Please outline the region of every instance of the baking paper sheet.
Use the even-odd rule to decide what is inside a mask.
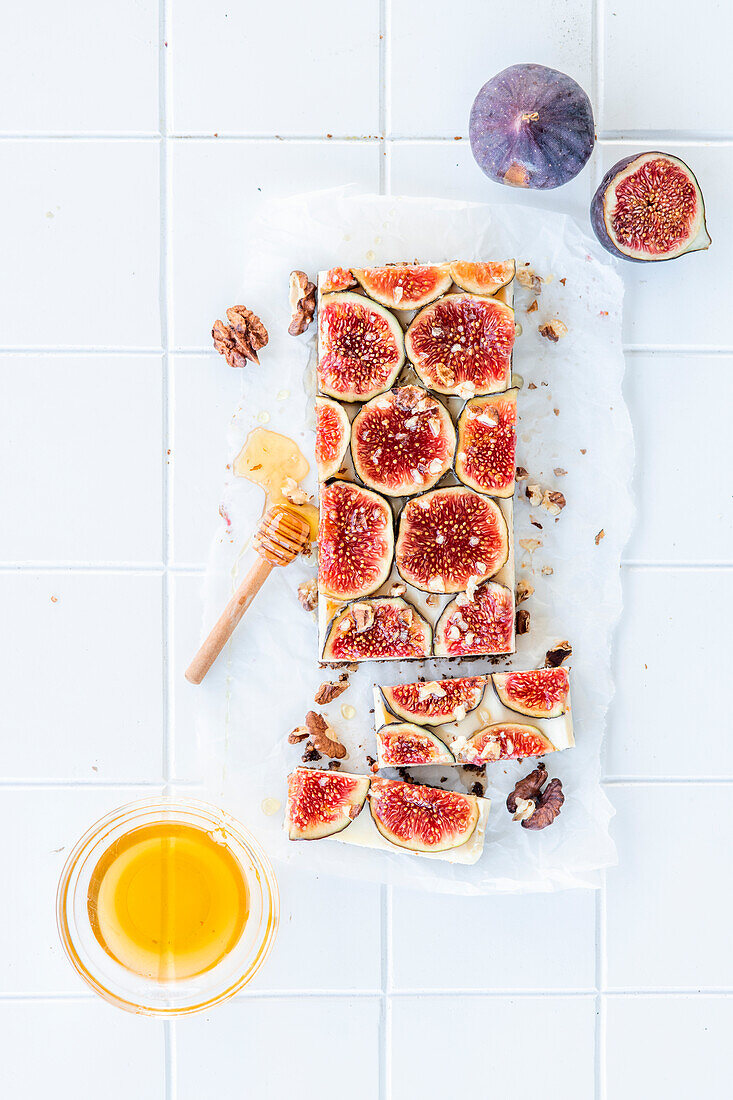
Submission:
[[[341,189],[270,202],[253,224],[238,299],[263,317],[271,338],[259,365],[242,370],[242,400],[229,429],[232,460],[250,430],[260,424],[292,437],[312,459],[315,324],[302,338],[289,337],[288,275],[296,267],[313,274],[330,266],[371,266],[392,261],[514,256],[546,279],[535,312],[525,312],[535,295],[517,285],[516,318],[523,330],[516,343],[514,369],[521,377],[517,463],[529,470],[531,482],[563,491],[568,504],[556,520],[542,509],[530,507],[519,484],[515,512],[517,579],[528,579],[536,593],[522,606],[531,612],[531,631],[518,639],[513,659],[367,663],[351,674],[349,691],[323,710],[349,751],[344,770],[368,772],[365,754],[375,755],[372,684],[475,674],[496,669],[541,667],[547,647],[555,640],[570,639],[576,748],[547,757],[549,774],[562,778],[566,799],[561,816],[542,833],[523,830],[505,810],[505,797],[532,762],[489,765],[486,795],[493,801],[482,859],[470,867],[351,847],[332,841],[289,843],[282,829],[286,774],[300,761],[303,747],[287,745],[288,732],[302,723],[320,683],[338,674],[318,668],[315,618],[299,607],[297,585],[315,575],[315,556],[274,572],[197,694],[197,723],[208,797],[224,806],[255,832],[273,858],[318,872],[460,893],[523,892],[598,885],[600,869],[616,861],[607,826],[613,811],[599,784],[601,743],[614,686],[611,675],[611,638],[621,610],[620,557],[631,528],[632,433],[622,394],[621,281],[604,252],[567,216],[525,207],[360,195]],[[260,490],[228,472],[222,494],[222,513],[206,576],[202,637],[255,558],[248,541],[263,508]],[[568,335],[555,344],[539,336],[538,325],[555,316],[568,325]],[[349,721],[341,716],[341,705],[352,704],[357,714]],[[447,786],[460,787],[461,772],[451,769]],[[523,550],[521,539],[540,539],[537,549]],[[304,487],[316,492],[314,469]]]

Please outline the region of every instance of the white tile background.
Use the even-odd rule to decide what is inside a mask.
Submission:
[[[2,613],[0,796],[0,1089],[14,1099],[103,1095],[161,1100],[241,1096],[410,1100],[466,1090],[511,1096],[537,1088],[549,1100],[689,1099],[703,1079],[710,1094],[725,1096],[733,1002],[730,924],[733,755],[728,685],[733,583],[730,413],[733,395],[731,223],[728,196],[733,154],[727,76],[732,20],[723,0],[697,0],[694,21],[680,0],[664,8],[634,0],[521,0],[504,7],[484,0],[379,0],[224,4],[221,0],[119,0],[115,5],[40,0],[5,12],[0,62],[0,386],[0,606]],[[199,774],[184,667],[198,637],[200,576],[217,510],[226,424],[238,397],[239,379],[209,347],[209,327],[237,290],[246,221],[264,196],[352,181],[366,189],[542,204],[586,219],[589,198],[604,169],[628,151],[662,146],[692,161],[706,192],[712,251],[653,268],[626,264],[627,395],[637,433],[637,524],[623,568],[627,608],[614,647],[618,692],[611,716],[605,766],[621,863],[598,893],[465,900],[282,874],[283,923],[273,958],[246,993],[209,1016],[169,1025],[128,1018],[89,997],[61,956],[53,921],[54,885],[66,851],[85,826],[113,806],[171,783],[191,788]],[[561,191],[534,196],[493,187],[474,165],[466,138],[468,111],[477,88],[502,66],[519,60],[541,61],[574,74],[594,99],[600,143],[590,167]],[[685,65],[673,62],[685,34]]]

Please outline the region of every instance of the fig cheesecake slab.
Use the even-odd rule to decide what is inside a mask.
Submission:
[[[327,662],[512,654],[515,646],[513,503],[517,422],[516,389],[512,388],[514,260],[393,265],[377,268],[331,269],[318,276],[318,348],[316,412],[316,459],[319,477],[318,606],[320,658]]]
[[[565,668],[559,667],[385,686],[375,686],[374,699],[377,760],[379,768],[433,765],[489,764],[493,761],[530,758],[572,747],[574,743],[569,674]]]

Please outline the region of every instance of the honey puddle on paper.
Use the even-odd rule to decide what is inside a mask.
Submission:
[[[146,977],[166,982],[201,975],[215,966],[239,941],[247,920],[249,904],[247,884],[241,866],[230,850],[201,828],[177,822],[161,822],[137,828],[119,839],[102,855],[92,875],[87,896],[88,912],[94,935],[105,951],[126,969]]]
[[[282,505],[303,517],[309,525],[311,542],[318,537],[318,509],[312,504],[293,505],[286,497],[284,490],[299,485],[311,467],[296,443],[288,437],[259,426],[250,432],[243,447],[234,462],[234,473],[262,487],[266,496],[266,510],[275,505]]]

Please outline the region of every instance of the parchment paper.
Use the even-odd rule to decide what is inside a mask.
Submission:
[[[341,189],[270,202],[252,225],[239,299],[262,316],[271,335],[260,364],[243,371],[243,400],[232,421],[229,441],[232,460],[252,428],[262,423],[295,439],[309,459],[313,452],[314,328],[298,339],[288,336],[287,275],[296,267],[311,274],[331,266],[368,266],[397,260],[500,259],[514,256],[546,279],[535,312],[525,312],[536,295],[516,286],[516,318],[523,330],[516,343],[514,369],[522,378],[517,463],[529,470],[531,482],[563,491],[568,503],[556,521],[542,509],[530,507],[519,484],[515,514],[517,579],[529,579],[536,592],[523,606],[531,612],[531,631],[518,639],[517,656],[495,665],[487,661],[364,664],[351,676],[350,690],[324,711],[350,752],[343,769],[367,773],[366,752],[374,756],[372,684],[478,673],[492,669],[540,667],[551,642],[569,638],[576,747],[547,757],[549,773],[563,780],[566,800],[561,816],[544,832],[528,832],[512,821],[503,803],[517,779],[531,770],[531,762],[489,765],[487,795],[492,801],[483,856],[475,866],[459,867],[406,854],[361,850],[331,840],[289,843],[282,829],[286,774],[301,761],[302,747],[287,745],[287,733],[302,722],[318,687],[330,672],[318,668],[315,620],[297,602],[297,585],[315,574],[315,557],[274,572],[197,695],[197,720],[208,794],[254,830],[271,856],[314,871],[460,893],[541,891],[599,884],[598,870],[616,861],[608,826],[613,811],[599,784],[601,745],[613,686],[610,663],[612,634],[621,610],[620,555],[631,528],[632,433],[622,394],[621,281],[603,252],[569,217],[522,206],[493,206],[427,199],[363,196]],[[261,490],[228,472],[222,495],[223,520],[215,537],[206,578],[202,637],[254,558],[248,539],[262,511]],[[555,316],[568,325],[568,335],[555,344],[539,336],[538,325]],[[532,551],[523,550],[518,540],[535,538],[543,544]],[[357,709],[351,721],[341,717],[344,702]],[[441,770],[460,788],[460,773]],[[313,469],[304,486],[317,491]]]

